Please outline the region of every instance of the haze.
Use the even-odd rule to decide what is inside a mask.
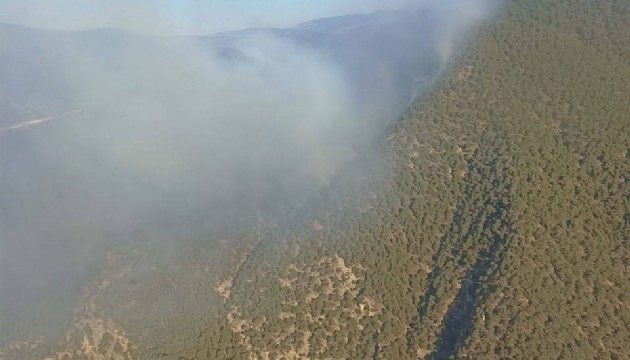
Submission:
[[[303,204],[333,180],[338,171],[366,150],[400,115],[410,103],[432,85],[457,54],[474,29],[491,14],[494,3],[487,1],[425,1],[410,9],[316,21],[283,30],[258,29],[206,37],[171,37],[147,36],[114,30],[71,32],[43,31],[4,25],[0,29],[0,97],[2,104],[0,218],[2,233],[0,268],[3,324],[14,324],[30,306],[56,294],[80,289],[103,258],[104,250],[121,241],[151,241],[165,253],[172,253],[187,236],[200,236],[216,226],[237,226],[280,216]],[[74,1],[55,2],[58,11],[48,12],[53,5],[43,1],[1,1],[3,21],[63,29],[116,26],[151,33],[206,33],[238,26],[274,26],[297,23],[307,16],[336,14],[389,7],[382,2],[309,5],[303,8],[285,1],[271,4],[256,20],[252,8],[233,16],[238,19],[206,27],[207,18],[193,19],[194,6],[202,6],[207,14],[227,7],[222,3],[178,3],[176,10],[165,1],[152,6],[145,2],[109,2],[106,14],[92,8],[97,17],[77,20],[87,4],[70,11]],[[132,16],[139,29],[129,25]],[[271,10],[281,6],[281,16]]]
[[[168,35],[206,35],[218,32],[258,27],[289,27],[312,19],[390,9],[396,9],[425,2],[406,0],[345,0],[341,1],[325,0],[314,1],[280,0],[265,1],[239,0],[226,1],[222,0],[201,1],[195,0],[165,1],[140,0],[132,1],[116,0],[110,1],[98,0],[94,1],[66,0],[49,1],[43,0],[0,0],[0,22],[12,23],[47,29],[68,30],[81,30],[97,28],[110,28],[127,29],[142,33]]]

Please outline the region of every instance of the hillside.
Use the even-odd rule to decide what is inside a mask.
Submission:
[[[345,203],[331,203],[299,229],[275,235],[243,265],[231,293],[224,336],[236,336],[242,354],[253,353],[255,357],[300,356],[318,358],[531,358],[623,358],[628,357],[629,289],[630,124],[628,120],[630,7],[623,2],[514,1],[495,24],[484,31],[438,91],[414,106],[387,137],[386,144],[392,156],[390,178],[354,192]],[[337,193],[332,199],[345,198]]]
[[[110,250],[105,269],[85,292],[72,326],[49,354],[52,359],[98,358],[143,359],[339,359],[630,358],[630,101],[630,2],[613,0],[515,0],[508,3],[494,22],[480,31],[466,51],[433,91],[421,98],[368,150],[347,164],[341,172],[292,212],[254,226],[198,235],[169,260],[159,259],[148,243]],[[3,349],[5,359],[24,358],[32,341],[17,349]]]
[[[114,29],[54,31],[0,23],[0,273],[0,349],[7,358],[42,358],[58,347],[62,338],[95,357],[99,352],[135,348],[147,358],[170,352],[173,335],[197,332],[226,315],[223,302],[229,294],[231,274],[271,229],[283,228],[297,207],[312,208],[319,189],[325,187],[343,166],[370,147],[375,135],[396,120],[416,95],[433,84],[450,58],[439,51],[458,47],[482,18],[456,19],[457,29],[448,29],[457,11],[429,14],[425,8],[412,11],[383,12],[313,21],[317,29],[253,29],[200,37],[147,36]],[[119,337],[117,348],[109,336],[128,331],[135,341]],[[82,341],[86,330],[96,338]],[[409,33],[424,34],[409,41]],[[147,344],[164,343],[165,349]],[[428,17],[441,26],[423,21]],[[448,40],[439,36],[448,30]],[[429,10],[443,5],[432,3]]]

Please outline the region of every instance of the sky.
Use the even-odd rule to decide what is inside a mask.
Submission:
[[[167,35],[200,35],[232,30],[255,27],[289,27],[308,20],[325,17],[355,13],[363,13],[406,6],[424,0],[185,0],[0,0],[0,22],[19,24],[39,28],[66,30],[73,30],[97,28],[121,28],[143,33]]]

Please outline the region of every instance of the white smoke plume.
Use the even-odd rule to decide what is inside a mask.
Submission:
[[[423,1],[411,9],[324,20],[285,30],[260,30],[223,34],[207,38],[143,36],[114,30],[74,32],[40,31],[11,26],[0,26],[0,113],[2,117],[0,137],[0,318],[14,322],[29,304],[58,292],[78,288],[106,248],[121,238],[144,237],[147,242],[162,233],[169,243],[180,241],[175,233],[202,232],[218,224],[241,224],[254,214],[267,213],[276,216],[328,184],[340,168],[361,152],[390,124],[395,121],[418,92],[428,89],[475,28],[492,13],[493,1]]]

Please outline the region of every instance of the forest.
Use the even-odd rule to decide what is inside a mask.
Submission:
[[[187,249],[166,263],[156,260],[149,246],[123,247],[109,253],[106,269],[86,292],[65,337],[46,356],[53,359],[429,359],[630,358],[630,122],[630,2],[623,0],[512,0],[481,29],[432,91],[422,97],[365,153],[357,157],[326,186],[288,214],[247,227],[224,229],[189,240]],[[24,358],[24,352],[14,349],[0,353],[0,359]]]

